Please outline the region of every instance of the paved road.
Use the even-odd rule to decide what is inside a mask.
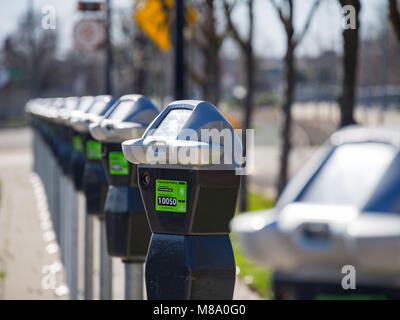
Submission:
[[[52,239],[52,229],[49,229],[48,218],[43,212],[43,196],[40,183],[31,172],[32,158],[30,151],[31,131],[25,127],[21,129],[0,130],[0,178],[1,182],[0,195],[0,299],[68,299],[68,295],[65,285],[65,273],[60,262],[60,252],[57,245]],[[120,259],[113,259],[113,299],[124,299],[124,267]],[[99,284],[98,280],[99,272],[99,224],[96,220],[94,227],[95,236],[94,279],[94,298],[98,300],[99,292]],[[239,278],[236,283],[234,299],[261,299],[258,295],[247,287]],[[82,280],[80,286],[82,293]],[[55,273],[55,278],[50,277]]]

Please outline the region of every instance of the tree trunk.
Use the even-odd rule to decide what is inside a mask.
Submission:
[[[339,103],[341,112],[340,127],[356,123],[353,115],[356,96],[357,77],[358,59],[359,37],[359,26],[360,28],[359,14],[361,7],[359,0],[340,0],[341,6],[350,5],[354,6],[356,13],[356,29],[343,29],[343,36],[344,45],[343,54],[343,70],[342,93],[339,99]]]
[[[392,26],[398,40],[399,42],[400,40],[400,13],[397,4],[397,0],[389,0],[389,18],[391,22]]]
[[[283,123],[281,131],[281,138],[282,138],[280,162],[280,169],[277,187],[278,195],[280,195],[286,185],[288,178],[289,157],[291,146],[291,135],[292,119],[291,108],[292,106],[296,83],[295,78],[296,74],[295,67],[295,45],[293,44],[291,39],[289,39],[287,45],[287,51],[284,58],[285,64],[285,85],[283,107]]]
[[[208,74],[210,78],[208,82],[209,98],[212,103],[216,106],[218,106],[220,96],[220,85],[219,80],[220,72],[219,68],[220,68],[218,53],[219,49],[217,48],[211,48],[211,54],[208,62],[210,66],[209,67],[211,72]]]
[[[251,118],[253,110],[254,79],[253,78],[254,68],[254,64],[253,49],[251,44],[247,47],[246,58],[246,86],[247,92],[245,100],[245,113],[242,126],[243,130],[242,134],[243,152],[243,156],[246,156],[246,129],[250,129],[251,125]],[[242,175],[240,194],[240,202],[239,207],[240,211],[247,211],[247,174]]]
[[[133,62],[134,66],[133,67],[134,71],[133,84],[133,89],[135,93],[146,94],[146,67],[147,65],[145,47],[146,49],[146,39],[144,35],[141,31],[137,31],[139,32],[135,35],[134,43],[135,47],[135,61]]]

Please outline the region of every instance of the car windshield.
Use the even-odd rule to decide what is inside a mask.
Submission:
[[[342,145],[336,148],[311,182],[306,188],[301,197],[300,201],[314,203],[345,205],[351,205],[359,207],[369,198],[375,187],[393,159],[395,154],[394,148],[386,143],[351,143]]]

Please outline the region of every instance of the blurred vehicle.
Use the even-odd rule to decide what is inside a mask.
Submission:
[[[350,126],[335,132],[306,165],[289,183],[279,198],[274,209],[242,214],[234,218],[231,225],[237,240],[245,252],[252,258],[273,270],[273,282],[275,298],[283,299],[400,299],[400,129],[396,128]],[[347,265],[354,266],[356,289],[345,290],[342,286],[342,279],[348,274],[341,269]]]

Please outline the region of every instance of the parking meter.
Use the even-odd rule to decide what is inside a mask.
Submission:
[[[146,256],[151,235],[137,182],[137,170],[136,165],[128,162],[123,155],[121,143],[128,139],[141,137],[147,127],[159,113],[157,109],[148,98],[142,95],[131,95],[121,96],[114,109],[108,118],[99,123],[90,125],[90,131],[93,137],[102,143],[102,161],[109,186],[105,206],[107,248],[110,256],[122,258],[126,262],[144,262]]]
[[[54,111],[51,107],[52,99],[46,98],[37,99],[37,103],[35,109],[35,113],[37,117],[39,126],[43,139],[45,143],[50,149],[53,154],[56,154],[56,146],[55,141],[56,135],[54,121],[53,122],[54,116]]]
[[[84,153],[84,141],[89,134],[89,126],[92,122],[101,121],[105,114],[111,107],[115,101],[111,95],[107,95],[96,96],[93,105],[88,109],[86,113],[82,112],[77,113],[71,115],[70,123],[72,128],[72,146],[73,148],[70,163],[70,168],[74,183],[75,190],[82,191],[83,175],[86,157]]]
[[[65,103],[64,107],[59,110],[56,121],[57,121],[57,135],[59,138],[57,142],[58,149],[57,150],[57,158],[59,165],[62,169],[62,173],[65,175],[70,175],[70,168],[69,164],[71,159],[72,149],[71,137],[72,133],[71,127],[69,125],[69,117],[73,111],[86,103],[85,98],[81,101],[81,99],[77,97],[69,97],[65,99]]]
[[[104,216],[104,207],[105,199],[108,187],[104,170],[101,161],[101,143],[92,137],[89,131],[88,125],[89,122],[85,122],[84,112],[77,112],[71,116],[71,119],[75,118],[81,118],[79,125],[74,128],[81,130],[79,134],[82,144],[85,160],[82,179],[82,188],[85,195],[86,203],[86,211],[88,215],[95,216],[102,219]]]
[[[234,215],[240,183],[240,176],[235,173],[239,166],[233,158],[242,152],[241,142],[228,121],[210,102],[184,100],[171,103],[150,125],[141,139],[125,141],[122,145],[123,152],[128,161],[138,165],[138,175],[139,187],[152,233],[151,240],[146,262],[146,281],[148,299],[232,299],[235,281],[235,262],[229,235],[229,222]]]

